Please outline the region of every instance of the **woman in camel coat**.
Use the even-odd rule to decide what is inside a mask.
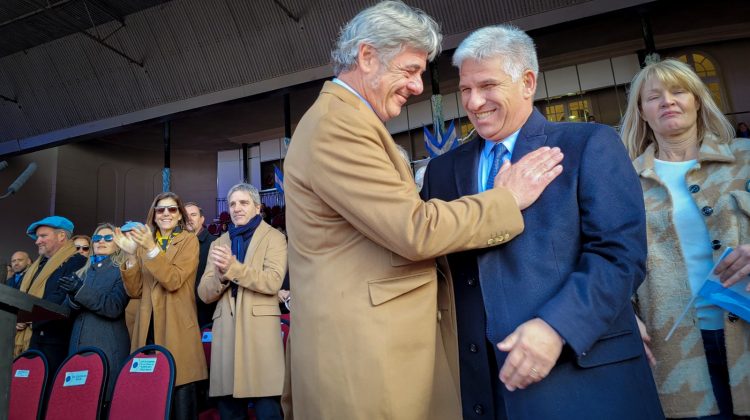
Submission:
[[[197,418],[195,382],[206,379],[208,375],[197,319],[194,291],[194,285],[199,257],[197,236],[184,229],[186,214],[180,198],[175,193],[167,192],[157,195],[152,204],[147,217],[149,227],[136,228],[126,234],[117,229],[115,236],[121,248],[129,254],[125,265],[121,266],[122,279],[127,293],[130,297],[141,299],[135,317],[131,340],[131,351],[147,344],[156,344],[166,347],[174,357],[176,369],[174,400],[174,417],[179,419],[186,418]],[[123,240],[124,235],[136,243],[129,248]]]

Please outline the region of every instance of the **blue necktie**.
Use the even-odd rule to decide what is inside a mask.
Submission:
[[[503,142],[499,142],[494,145],[492,149],[493,159],[489,174],[486,182],[486,186],[485,190],[491,190],[494,186],[494,180],[498,173],[501,166],[503,162],[503,158],[507,152],[507,148],[501,143]]]

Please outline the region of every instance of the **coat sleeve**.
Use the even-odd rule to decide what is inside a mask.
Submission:
[[[421,201],[413,180],[402,180],[384,148],[384,142],[392,141],[383,130],[378,130],[359,114],[331,116],[322,119],[319,134],[313,138],[311,158],[315,163],[315,170],[309,173],[311,188],[334,210],[356,229],[374,242],[412,261],[417,261],[464,250],[493,246],[495,242],[490,240],[497,234],[508,234],[513,238],[523,230],[522,216],[513,196],[508,190],[500,188],[475,195],[466,196],[451,202],[437,200]]]
[[[207,258],[206,267],[199,283],[197,292],[202,301],[208,304],[218,301],[226,290],[228,286],[228,283],[222,283],[220,278],[216,274],[216,269],[214,264],[210,257],[210,252],[219,241],[218,240],[212,242],[209,249],[209,258]]]
[[[74,300],[76,304],[103,317],[114,319],[121,317],[128,302],[128,298],[121,278],[119,269],[110,266],[107,274],[109,282],[108,288],[99,286],[95,287],[91,285],[90,281],[86,281],[75,295]],[[100,281],[104,281],[101,274],[96,279]]]
[[[574,270],[569,275],[562,289],[539,310],[538,315],[555,329],[580,356],[588,351],[598,339],[604,334],[626,305],[630,305],[632,295],[644,279],[647,253],[645,211],[642,191],[638,177],[617,134],[609,127],[601,127],[585,144],[579,171],[578,190],[581,224],[581,245],[580,256]]]
[[[74,254],[57,269],[50,277],[45,286],[44,299],[53,303],[61,305],[64,305],[68,294],[59,287],[58,280],[62,277],[71,275],[85,265],[86,261],[85,257],[75,254]],[[56,320],[42,320],[33,322],[33,328],[40,329],[50,322],[54,322]]]
[[[248,260],[246,263],[240,263],[236,260],[232,263],[223,277],[228,280],[242,287],[262,294],[273,295],[277,294],[282,285],[287,266],[287,245],[283,234],[274,231],[270,231],[268,244],[266,249],[262,267],[253,267]],[[260,249],[255,252],[261,252]]]
[[[188,281],[193,288],[199,260],[199,243],[196,236],[188,233],[181,234],[186,236],[179,245],[180,247],[170,261],[164,252],[160,252],[157,256],[152,259],[148,259],[144,256],[143,265],[152,275],[156,282],[166,290],[172,292],[179,290]]]
[[[141,272],[140,255],[136,259],[136,263],[128,269],[124,263],[120,268],[122,281],[127,294],[131,298],[136,299],[140,299],[142,295],[142,290],[143,284],[141,275],[142,271]]]

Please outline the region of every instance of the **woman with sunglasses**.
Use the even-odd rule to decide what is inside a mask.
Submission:
[[[91,254],[90,247],[91,249],[91,239],[86,235],[76,235],[71,238],[73,242],[77,252],[87,258],[89,258]]]
[[[126,264],[120,267],[126,291],[131,298],[140,298],[140,303],[136,314],[131,341],[131,351],[148,344],[165,346],[174,356],[176,371],[173,410],[175,419],[197,419],[196,392],[196,382],[207,379],[207,367],[197,320],[195,297],[195,281],[199,257],[199,243],[197,237],[186,229],[187,214],[179,196],[171,191],[156,195],[150,207],[145,224],[133,228],[124,233],[118,228],[115,232],[115,239],[128,254]]]
[[[59,287],[68,294],[64,303],[70,307],[73,326],[69,348],[69,354],[73,354],[81,348],[91,346],[99,347],[107,357],[111,373],[104,401],[110,401],[115,380],[120,367],[129,354],[130,342],[124,319],[124,310],[128,300],[123,284],[119,267],[124,264],[125,256],[113,240],[114,226],[105,222],[95,229],[92,240],[94,253],[81,276],[73,275],[59,279]]]

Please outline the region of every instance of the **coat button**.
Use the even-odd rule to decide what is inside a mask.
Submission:
[[[701,211],[704,216],[710,216],[713,212],[713,208],[709,206],[706,206],[702,208]]]
[[[689,189],[689,192],[694,194],[700,191],[700,186],[696,184],[692,184],[694,185],[690,185],[688,189]]]
[[[479,352],[478,351],[478,347],[477,345],[472,343],[469,347],[470,352],[475,353]]]
[[[481,404],[477,404],[473,407],[475,414],[479,415],[483,415],[484,414],[484,410],[482,405]]]
[[[475,286],[476,282],[477,281],[473,278],[469,278],[466,283],[467,283],[468,286]]]
[[[712,240],[711,245],[711,246],[713,250],[717,250],[721,248],[722,244],[720,240]]]
[[[740,317],[735,314],[730,312],[729,314],[728,312],[728,319],[731,323],[735,323],[739,318]]]

